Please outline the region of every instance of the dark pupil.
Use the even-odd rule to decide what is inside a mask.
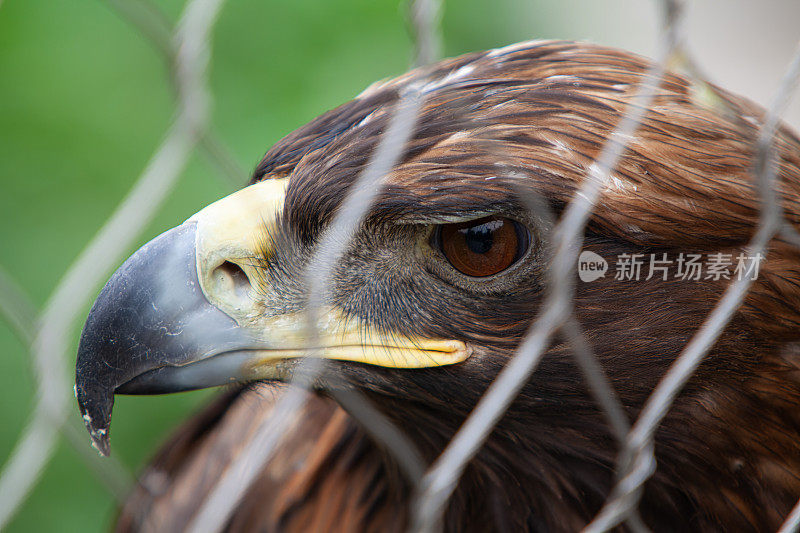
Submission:
[[[490,224],[484,224],[461,230],[464,234],[466,244],[470,251],[477,254],[485,254],[492,248],[493,242],[493,228],[490,227]]]

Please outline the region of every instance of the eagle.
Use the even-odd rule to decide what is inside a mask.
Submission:
[[[617,49],[577,42],[531,41],[445,60],[371,86],[360,95],[289,134],[265,153],[247,186],[205,208],[136,251],[107,282],[90,311],[80,339],[76,369],[76,399],[96,447],[107,454],[114,394],[160,394],[227,384],[220,397],[178,429],[148,466],[117,518],[118,531],[183,531],[273,410],[311,343],[305,312],[309,289],[304,270],[387,129],[405,91],[416,86],[423,97],[413,131],[332,273],[313,344],[326,363],[270,460],[257,473],[225,525],[227,531],[403,531],[409,527],[413,489],[393,455],[333,399],[336,388],[357,391],[409,438],[427,463],[436,459],[515,351],[545,303],[552,226],[579,189],[642,86],[656,93],[601,191],[584,231],[582,250],[608,263],[608,271],[583,282],[575,269],[574,310],[586,339],[631,421],[737,274],[737,262],[757,227],[760,204],[752,170],[764,110],[743,98],[669,69],[658,81],[649,76],[652,60]],[[655,435],[656,472],[645,484],[638,509],[642,522],[654,531],[767,531],[777,529],[800,496],[800,252],[780,233],[769,242],[746,299],[666,414]],[[577,531],[591,521],[613,489],[620,445],[575,361],[569,340],[559,334],[551,340],[542,361],[464,471],[442,517],[444,531]],[[777,193],[787,225],[800,229],[800,139],[782,124],[775,135]],[[640,276],[615,271],[623,258],[645,258]],[[702,258],[707,270],[687,276],[688,257]],[[650,257],[672,266],[646,275]],[[527,193],[541,199],[539,212],[524,201]]]

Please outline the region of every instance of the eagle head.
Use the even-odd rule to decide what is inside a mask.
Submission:
[[[729,284],[758,220],[759,204],[750,172],[761,108],[721,90],[707,99],[692,80],[669,72],[657,83],[645,76],[651,62],[620,50],[568,42],[530,42],[448,60],[377,85],[285,137],[265,154],[248,186],[210,205],[141,248],[119,268],[97,298],[81,335],[76,374],[76,397],[95,445],[106,454],[114,394],[158,394],[235,383],[291,380],[308,350],[327,362],[312,385],[320,394],[339,389],[357,389],[408,435],[428,461],[436,458],[519,346],[533,320],[544,311],[554,221],[575,194],[642,83],[657,94],[604,187],[583,235],[583,249],[608,270],[583,282],[575,271],[574,310],[584,334],[631,421]],[[651,527],[746,529],[775,527],[800,494],[800,347],[800,254],[777,237],[769,245],[748,297],[673,405],[656,434],[657,469],[642,498],[641,515]],[[511,530],[580,528],[598,511],[613,485],[619,446],[602,410],[590,395],[567,338],[554,337],[540,364],[469,466],[451,503],[450,523],[493,523],[485,517],[503,512]],[[413,131],[334,268],[311,324],[306,317],[314,253],[389,125],[402,93],[413,85],[423,98]],[[783,127],[776,139],[781,200],[789,224],[800,225],[800,141]],[[685,275],[689,256],[729,261],[725,272]],[[620,258],[639,258],[641,271],[619,272]],[[540,198],[539,209],[525,199]]]

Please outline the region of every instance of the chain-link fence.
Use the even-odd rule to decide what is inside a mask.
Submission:
[[[604,412],[620,447],[615,485],[603,507],[584,531],[607,531],[624,522],[633,531],[647,530],[636,510],[645,483],[655,471],[654,434],[671,405],[744,300],[753,281],[747,276],[731,282],[720,300],[658,384],[632,424],[580,328],[573,305],[575,268],[589,217],[653,99],[667,67],[679,67],[701,85],[704,78],[683,43],[685,6],[681,0],[662,0],[663,22],[657,57],[614,133],[609,137],[576,194],[553,225],[549,237],[552,266],[542,313],[531,325],[520,346],[434,464],[425,465],[413,443],[358,392],[331,390],[331,394],[378,440],[391,451],[414,488],[411,528],[415,531],[435,531],[460,476],[534,371],[556,333],[567,339],[591,393]],[[38,389],[35,409],[0,477],[0,527],[8,523],[47,466],[58,439],[65,438],[114,495],[122,502],[132,482],[132,474],[112,459],[102,459],[87,447],[82,427],[74,419],[67,351],[72,328],[90,299],[168,197],[192,153],[201,151],[214,161],[224,179],[237,184],[243,175],[209,128],[208,68],[212,30],[224,3],[220,0],[189,0],[174,28],[143,0],[111,0],[110,5],[154,44],[169,66],[176,97],[176,116],[167,134],[126,198],[66,273],[41,312],[37,313],[26,295],[0,270],[0,311],[30,349]],[[434,78],[425,78],[425,67],[438,58],[441,45],[438,26],[442,5],[436,0],[418,0],[410,4],[408,16],[415,39],[417,64],[423,68],[423,82],[407,87],[396,104],[389,125],[306,267],[308,328],[313,332],[336,266],[379,193],[382,181],[402,156]],[[258,429],[247,452],[242,454],[216,485],[188,528],[193,532],[221,530],[254,479],[280,443],[285,426],[302,409],[306,389],[326,370],[322,357],[306,357],[294,372],[294,385],[278,401],[273,415]],[[776,165],[773,144],[780,118],[800,75],[800,56],[797,52],[777,89],[754,145],[753,188],[761,200],[758,226],[745,251],[750,256],[761,255],[777,233],[800,247],[800,235],[785,221],[776,192]],[[546,204],[539,198],[520,191],[520,199],[532,211],[547,215]],[[780,531],[796,531],[800,522],[800,504],[789,515]]]

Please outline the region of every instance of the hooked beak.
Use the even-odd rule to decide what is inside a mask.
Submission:
[[[115,394],[161,394],[264,379],[286,379],[283,362],[303,356],[309,348],[305,319],[301,313],[282,314],[274,310],[265,310],[256,283],[265,283],[265,276],[259,276],[252,261],[262,234],[277,223],[284,202],[287,179],[263,181],[245,188],[205,208],[183,224],[160,235],[135,252],[111,277],[92,307],[83,330],[78,350],[75,391],[80,409],[95,446],[104,456],[109,454],[109,428]],[[345,319],[341,310],[330,306],[319,320],[316,351],[324,358],[398,368],[419,368],[459,363],[470,355],[462,341],[415,338],[379,332],[355,318]]]

